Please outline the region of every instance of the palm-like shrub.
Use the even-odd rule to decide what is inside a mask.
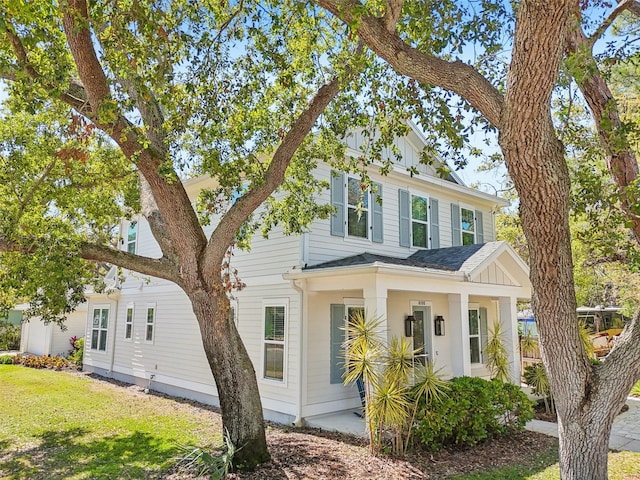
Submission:
[[[541,362],[526,367],[524,373],[524,379],[526,384],[531,387],[533,394],[542,396],[547,414],[555,413],[555,408],[549,380],[544,366]]]
[[[486,365],[490,372],[492,379],[496,379],[503,382],[510,382],[510,373],[508,357],[508,353],[504,345],[502,324],[498,322],[493,324],[489,332],[489,339],[485,349],[486,357]]]

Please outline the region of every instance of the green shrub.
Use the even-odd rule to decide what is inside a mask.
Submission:
[[[5,321],[0,321],[0,350],[20,350],[20,335],[21,329],[20,325],[14,325],[9,323]]]
[[[510,432],[522,430],[527,422],[533,418],[533,404],[518,386],[496,380],[489,381],[475,377],[458,377],[451,380],[447,395],[421,404],[415,428],[415,436],[427,447],[435,451],[447,445],[474,445],[484,440]]]
[[[84,338],[79,338],[73,337],[69,340],[73,348],[67,358],[70,362],[78,366],[78,367],[82,367],[83,363]]]
[[[13,364],[13,356],[11,355],[4,355],[0,356],[0,364]]]

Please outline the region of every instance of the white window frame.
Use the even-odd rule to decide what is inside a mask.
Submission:
[[[132,341],[133,337],[134,324],[135,312],[135,308],[134,303],[130,303],[126,306],[125,313],[125,317],[124,340],[130,342]],[[131,311],[131,318],[129,318],[129,311]],[[129,326],[130,330],[128,331]]]
[[[409,191],[410,221],[410,230],[411,246],[416,248],[429,249],[431,248],[431,236],[430,227],[431,213],[429,209],[429,201],[430,199],[428,195]],[[413,197],[417,197],[425,200],[426,204],[427,219],[426,221],[418,220],[414,219],[413,212]],[[418,223],[425,226],[426,230],[426,246],[416,245],[414,241],[413,226],[414,223]]]
[[[139,221],[135,220],[132,220],[127,223],[126,236],[125,247],[126,245],[125,251],[129,253],[137,254],[137,247],[139,232]],[[130,237],[132,227],[134,227],[135,236],[132,241]]]
[[[91,310],[91,330],[89,348],[91,351],[100,352],[108,352],[109,331],[108,333],[110,318],[110,305],[106,304],[101,304],[99,305],[94,305]],[[103,327],[101,322],[102,318],[102,313],[100,313],[100,320],[97,327],[94,326],[93,321],[95,317],[95,313],[98,309],[101,312],[106,309],[107,313],[107,324]],[[93,338],[94,331],[98,332],[96,347],[93,347]],[[104,333],[104,342],[105,348],[100,350],[100,340]]]
[[[358,203],[354,205],[349,202],[349,183],[351,179],[361,185],[363,181],[358,177],[346,175],[345,205],[346,225],[345,238],[365,240],[371,240],[372,213],[372,200],[371,187],[364,191],[361,198],[363,203],[367,205],[360,210],[366,214],[366,236],[353,235],[349,233],[349,212],[352,210],[356,211]]]
[[[145,343],[153,344],[155,340],[155,335],[157,323],[157,310],[156,303],[148,303],[145,310],[145,326],[144,335]],[[152,320],[153,321],[149,322],[149,310],[153,309],[153,315]],[[151,327],[151,340],[148,339],[148,331],[150,325]]]
[[[462,246],[475,244],[477,240],[476,210],[471,206],[459,204],[460,216],[460,241]],[[473,216],[473,223],[472,221],[473,230],[465,230],[463,226],[463,209],[471,212]],[[464,238],[465,234],[469,234],[473,236],[473,241],[469,244],[464,244]]]
[[[262,324],[261,337],[262,341],[261,356],[261,373],[260,377],[262,382],[276,385],[287,386],[288,358],[288,342],[289,298],[277,298],[275,299],[267,299],[263,301],[262,310]],[[284,307],[284,340],[266,340],[265,336],[266,322],[266,309],[270,307]],[[267,345],[283,345],[282,375],[283,379],[279,379],[266,376],[266,365],[265,361]]]
[[[476,304],[468,303],[468,312],[475,311],[477,316],[478,328],[477,334],[472,334],[469,327],[468,333],[469,341],[469,361],[472,366],[479,366],[484,364],[483,360],[482,349],[482,331],[480,319],[480,305]],[[472,338],[477,338],[478,344],[479,362],[473,362],[471,356],[471,348],[470,344]],[[468,313],[467,317],[467,321],[470,328],[470,319]]]

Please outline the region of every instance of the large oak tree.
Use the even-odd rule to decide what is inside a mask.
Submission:
[[[285,232],[301,232],[314,217],[328,215],[331,208],[314,204],[318,191],[328,186],[309,175],[319,158],[344,158],[338,139],[351,118],[363,113],[353,93],[345,95],[363,56],[339,22],[296,2],[78,1],[53,2],[37,0],[29,2],[0,1],[0,75],[6,82],[8,96],[0,128],[2,170],[0,235],[2,299],[5,304],[22,297],[31,300],[29,314],[58,322],[81,301],[84,285],[95,280],[96,266],[114,265],[176,283],[190,299],[200,330],[205,353],[218,388],[224,426],[236,448],[235,465],[249,467],[268,459],[260,397],[253,365],[229,315],[228,290],[238,286],[229,262],[229,248],[243,245],[259,225],[266,231],[281,223]],[[120,217],[143,214],[161,251],[161,258],[149,258],[117,249],[117,226]],[[196,213],[180,179],[180,173],[212,176],[215,187],[201,193]],[[201,224],[217,222],[207,238]],[[252,215],[264,203],[258,217]],[[333,100],[336,106],[325,110]]]
[[[615,100],[600,70],[593,49],[594,44],[622,11],[638,13],[640,5],[637,1],[621,1],[597,22],[598,7],[607,7],[607,3],[593,2],[524,0],[513,3],[513,24],[503,23],[505,32],[513,28],[507,72],[502,84],[500,71],[482,64],[477,67],[456,58],[456,44],[464,43],[466,17],[480,19],[471,29],[479,36],[496,26],[481,18],[485,13],[500,6],[503,2],[446,2],[442,4],[397,0],[362,2],[355,0],[316,0],[319,4],[349,25],[361,41],[400,73],[418,81],[426,88],[433,86],[455,93],[482,115],[498,132],[500,145],[509,174],[519,195],[519,211],[529,250],[529,262],[534,293],[532,300],[540,335],[542,353],[557,403],[559,422],[561,475],[563,479],[607,479],[607,450],[611,426],[632,385],[640,376],[640,319],[638,314],[623,332],[609,356],[600,364],[591,364],[581,345],[578,331],[569,224],[570,175],[565,158],[565,149],[558,137],[551,115],[552,94],[557,85],[559,68],[565,61],[590,108],[612,176],[617,184],[620,209],[625,213],[629,233],[637,244],[640,239],[640,207],[638,203],[638,163],[626,137],[628,130],[619,117]]]

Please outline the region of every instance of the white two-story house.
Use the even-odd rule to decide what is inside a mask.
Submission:
[[[418,164],[425,140],[415,128],[405,137],[395,141],[403,160],[385,177],[372,168],[370,175],[376,185],[361,198],[361,183],[358,177],[332,171],[328,165],[320,164],[315,174],[330,181],[331,187],[318,201],[333,203],[337,213],[330,219],[316,221],[308,233],[289,237],[275,230],[267,240],[256,235],[250,252],[236,252],[232,260],[247,288],[235,293],[232,302],[234,320],[254,363],[266,418],[283,422],[299,422],[311,416],[352,408],[361,404],[356,387],[342,385],[342,344],[347,317],[360,310],[383,320],[388,337],[409,335],[422,360],[427,357],[451,376],[488,376],[483,352],[492,323],[502,322],[513,380],[519,381],[516,302],[531,297],[527,266],[505,242],[495,242],[494,213],[506,203],[502,199],[467,187],[453,174],[441,179],[433,167]],[[124,282],[107,294],[89,296],[84,369],[176,395],[217,404],[217,390],[202,347],[198,326],[187,297],[171,282],[128,273]],[[161,255],[144,218],[124,225],[124,249],[148,256]],[[193,199],[210,179],[198,178],[184,183]],[[356,133],[348,139],[349,153],[357,157],[362,139]],[[421,174],[411,176],[406,168],[415,166]],[[355,208],[362,198],[364,208]]]

